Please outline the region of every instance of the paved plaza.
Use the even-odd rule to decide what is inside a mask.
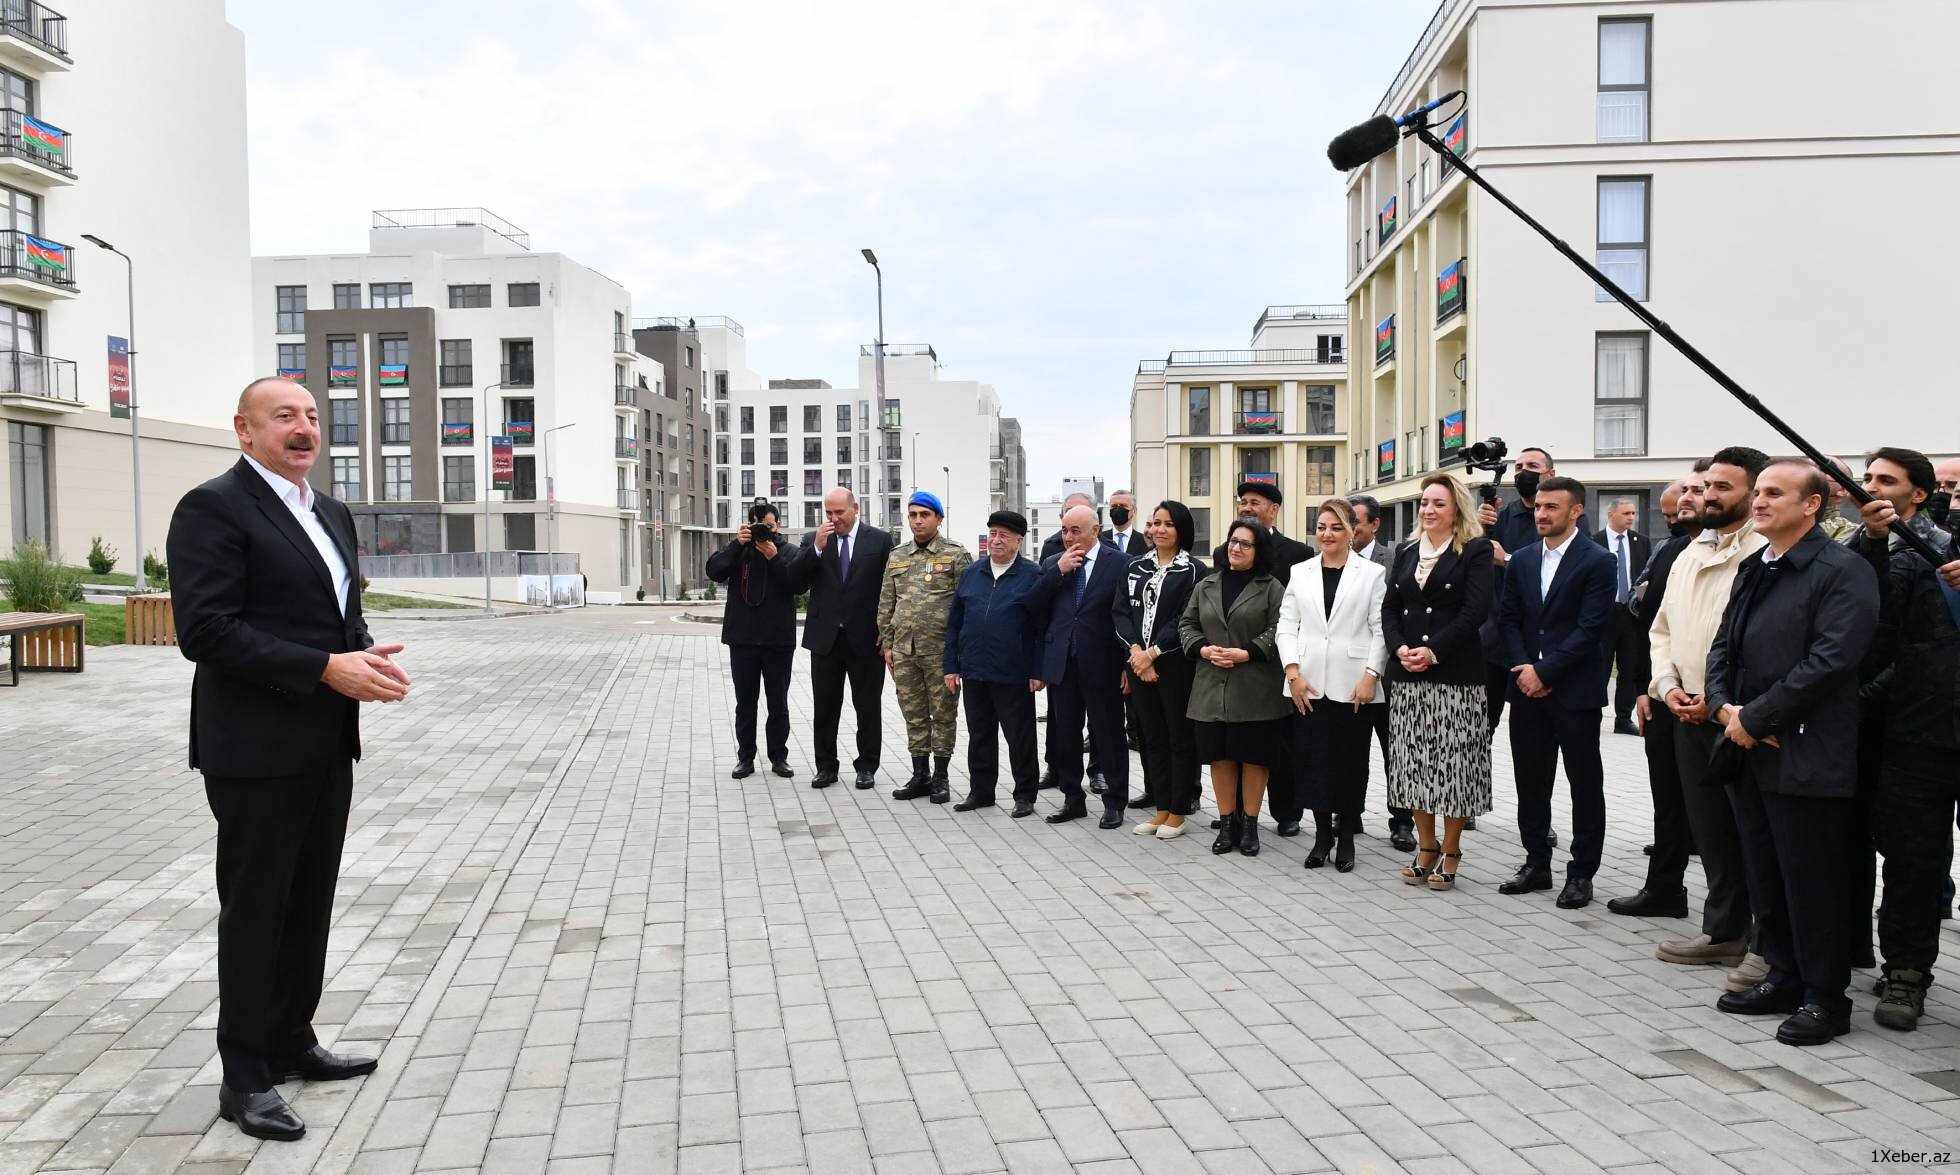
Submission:
[[[1267,835],[1259,858],[1212,857],[1207,833],[1170,841],[889,799],[909,765],[889,691],[880,790],[810,789],[808,676],[799,654],[791,751],[799,778],[730,780],[733,699],[715,629],[648,608],[484,620],[377,620],[417,683],[407,704],[368,710],[319,1030],[326,1043],[380,1054],[380,1072],[355,1082],[284,1087],[311,1129],[298,1144],[256,1143],[216,1119],[214,826],[184,755],[190,667],[173,649],[94,649],[81,677],[29,676],[0,705],[0,1172],[792,1172],[1546,1172],[1868,1171],[1876,1149],[1960,1153],[1960,1000],[1936,986],[1921,1030],[1899,1035],[1871,1025],[1870,973],[1861,973],[1852,1035],[1814,1050],[1775,1044],[1775,1019],[1736,1019],[1713,1010],[1722,972],[1658,963],[1651,949],[1694,924],[1609,916],[1603,898],[1638,888],[1652,816],[1637,740],[1607,737],[1610,832],[1595,906],[1561,912],[1548,893],[1503,898],[1494,888],[1521,860],[1500,736],[1499,809],[1469,836],[1457,893],[1406,888],[1382,831],[1380,766],[1356,872],[1303,871],[1304,843]]]

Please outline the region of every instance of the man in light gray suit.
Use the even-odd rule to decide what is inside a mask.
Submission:
[[[1396,544],[1378,538],[1381,520],[1380,504],[1376,498],[1366,495],[1354,495],[1346,499],[1354,511],[1354,524],[1351,545],[1355,553],[1391,571]],[[1411,810],[1391,806],[1388,829],[1392,846],[1398,851],[1412,851],[1417,847]],[[1390,752],[1388,705],[1366,707],[1380,747],[1385,770]]]

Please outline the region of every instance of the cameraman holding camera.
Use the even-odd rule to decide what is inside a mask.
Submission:
[[[730,777],[740,780],[754,773],[758,695],[766,686],[768,709],[766,732],[771,771],[782,778],[794,777],[787,758],[789,715],[787,695],[793,659],[796,626],[795,591],[788,570],[797,550],[776,531],[777,511],[767,500],[756,500],[735,539],[707,559],[705,572],[712,581],[727,585],[721,641],[728,646],[737,700],[735,718],[739,762]]]

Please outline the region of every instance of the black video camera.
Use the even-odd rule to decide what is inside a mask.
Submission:
[[[1500,437],[1493,437],[1471,445],[1465,450],[1463,459],[1466,467],[1486,471],[1493,475],[1491,482],[1477,484],[1476,488],[1485,504],[1496,505],[1498,488],[1508,467],[1506,442]]]
[[[757,520],[749,525],[750,539],[752,544],[771,543],[780,544],[779,536],[769,523]]]

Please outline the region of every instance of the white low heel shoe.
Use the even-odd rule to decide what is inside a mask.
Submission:
[[[1133,830],[1136,835],[1145,836],[1160,835],[1159,830],[1162,826],[1149,822],[1144,822],[1135,826]]]
[[[1173,839],[1184,835],[1188,826],[1188,822],[1173,826],[1166,824],[1157,827],[1155,835],[1158,839]]]

